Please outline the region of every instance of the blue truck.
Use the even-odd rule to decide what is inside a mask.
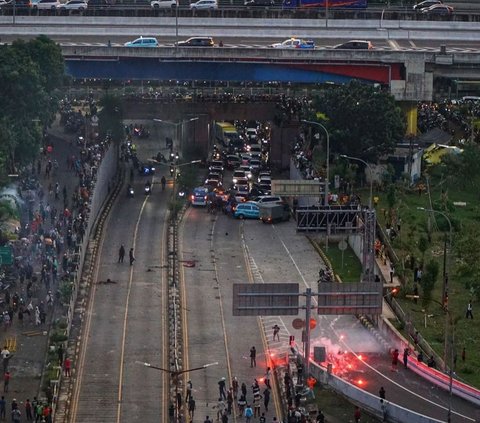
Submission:
[[[283,8],[326,8],[328,2],[328,8],[356,8],[361,9],[367,7],[367,0],[283,0]]]

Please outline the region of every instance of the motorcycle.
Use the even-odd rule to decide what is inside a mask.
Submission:
[[[148,182],[145,184],[144,191],[145,195],[150,195],[151,193],[151,184],[152,183]]]
[[[134,190],[132,186],[130,185],[129,184],[127,191],[127,195],[129,198],[133,198],[134,196]]]

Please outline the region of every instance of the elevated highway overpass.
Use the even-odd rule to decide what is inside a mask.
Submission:
[[[476,77],[480,63],[480,54],[475,51],[417,51],[385,50],[355,51],[325,49],[305,50],[283,50],[263,48],[186,48],[164,47],[156,49],[132,49],[119,47],[97,46],[62,46],[69,73],[76,78],[139,79],[147,80],[158,79],[246,81],[275,81],[312,83],[331,82],[345,82],[353,77],[372,83],[388,84],[393,95],[400,101],[432,100],[434,76],[452,76]]]
[[[17,38],[30,38],[42,33],[61,43],[69,74],[76,78],[131,80],[151,80],[252,81],[256,82],[269,81],[308,83],[342,83],[354,78],[367,82],[388,85],[397,100],[413,102],[432,99],[434,78],[438,76],[454,78],[477,79],[480,62],[480,24],[473,22],[366,20],[334,20],[329,22],[319,19],[277,19],[179,18],[177,23],[169,17],[158,18],[67,16],[19,16],[14,26],[10,16],[0,16],[2,40],[8,42]],[[269,44],[292,35],[315,40],[317,47],[313,50],[280,50],[268,48]],[[223,41],[224,48],[175,48],[174,40],[195,36],[212,36],[218,42]],[[157,37],[162,47],[153,49],[135,49],[122,47],[124,42],[140,35]],[[376,48],[368,51],[332,49],[332,45],[353,38],[372,40]]]

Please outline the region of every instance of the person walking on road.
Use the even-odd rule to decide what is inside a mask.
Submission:
[[[269,367],[267,367],[264,379],[264,382],[268,389],[271,389],[270,379],[271,375],[271,368]]]
[[[0,419],[5,420],[6,418],[6,401],[4,396],[2,396],[0,400]]]
[[[130,248],[129,253],[129,258],[130,266],[132,266],[134,261],[135,261],[134,252],[133,248]]]
[[[383,386],[382,385],[379,391],[379,395],[380,399],[385,400],[386,391],[385,390]]]
[[[236,400],[238,397],[239,383],[237,377],[234,377],[232,381],[232,387],[234,399]]]
[[[118,256],[118,263],[123,263],[124,261],[125,253],[125,249],[123,243],[119,249]]]
[[[393,262],[390,262],[390,268],[389,272],[390,276],[390,283],[393,284],[393,278],[395,270],[394,267]]]
[[[256,367],[256,350],[255,346],[252,346],[250,350],[250,353],[251,367]]]

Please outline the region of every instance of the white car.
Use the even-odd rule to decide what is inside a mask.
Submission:
[[[38,0],[40,1],[32,2],[32,8],[35,10],[56,10],[62,4],[57,0]]]
[[[304,40],[296,38],[290,38],[280,43],[275,43],[270,45],[270,47],[274,48],[283,49],[291,49],[295,48],[304,49],[314,49],[315,47],[315,43],[311,40]]]
[[[199,1],[190,4],[190,8],[193,10],[211,10],[218,9],[218,4],[217,0],[197,0]]]
[[[61,11],[83,11],[87,9],[88,5],[87,0],[70,0],[66,2],[66,3],[58,5],[57,8]]]
[[[173,9],[177,7],[177,0],[152,0],[150,4],[153,9]]]

